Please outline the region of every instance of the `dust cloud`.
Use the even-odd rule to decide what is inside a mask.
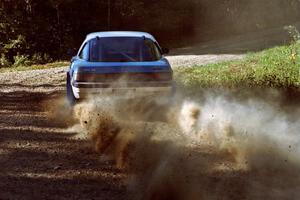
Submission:
[[[79,104],[74,109],[74,114],[83,128],[92,146],[100,155],[115,161],[117,167],[125,170],[128,174],[128,189],[131,199],[159,200],[174,199],[183,200],[209,199],[300,199],[300,161],[299,157],[300,149],[300,125],[296,106],[293,114],[282,110],[276,102],[279,101],[277,96],[264,100],[253,98],[242,99],[222,94],[212,94],[206,93],[201,100],[194,98],[177,98],[171,106],[163,106],[154,101],[147,99],[122,100],[112,97],[95,98]]]

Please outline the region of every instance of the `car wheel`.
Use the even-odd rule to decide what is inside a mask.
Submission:
[[[72,89],[71,83],[71,79],[69,74],[67,71],[67,81],[66,85],[67,99],[70,105],[73,106],[77,103],[77,100],[74,95]]]

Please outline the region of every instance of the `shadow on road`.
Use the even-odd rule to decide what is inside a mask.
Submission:
[[[113,167],[112,163],[107,162],[100,160],[99,156],[89,149],[86,142],[71,139],[76,133],[65,131],[69,124],[64,122],[62,118],[57,118],[53,117],[54,108],[48,105],[57,105],[57,98],[64,98],[58,93],[40,93],[20,91],[20,92],[13,91],[4,93],[0,92],[0,170],[0,199],[106,199],[125,199],[126,189],[122,182],[125,175],[120,171]]]

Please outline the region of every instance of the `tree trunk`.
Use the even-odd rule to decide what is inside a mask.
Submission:
[[[111,27],[111,0],[108,0],[107,4],[108,8],[107,13],[108,11],[107,16],[107,30],[109,31]]]
[[[62,44],[61,33],[60,18],[60,14],[59,5],[60,5],[58,2],[58,5],[57,3],[55,7],[56,11],[57,21],[58,33],[59,47],[59,52],[61,52]]]

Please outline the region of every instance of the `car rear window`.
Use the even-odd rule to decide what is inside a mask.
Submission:
[[[103,38],[97,38],[90,41],[90,61],[95,62],[135,62],[156,61],[161,59],[161,55],[160,51],[158,47],[152,40],[142,37],[105,37]]]

